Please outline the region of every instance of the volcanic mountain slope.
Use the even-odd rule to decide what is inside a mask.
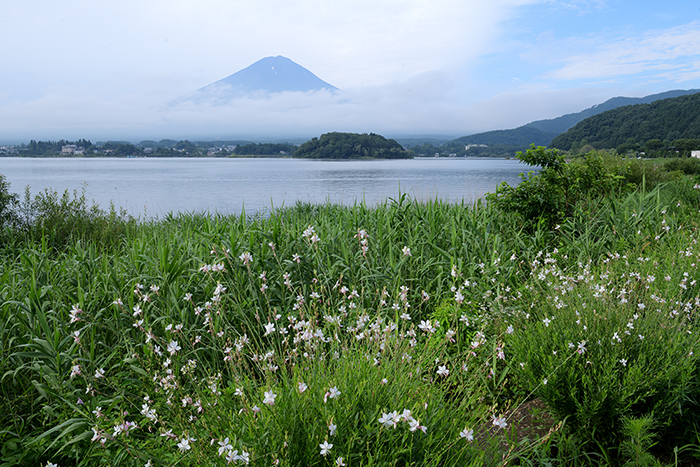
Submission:
[[[241,70],[225,78],[203,87],[194,92],[175,100],[172,104],[176,105],[185,102],[217,104],[225,104],[236,98],[264,98],[274,93],[289,92],[309,92],[325,90],[333,92],[339,89],[320,79],[310,71],[291,60],[282,56],[264,58]]]

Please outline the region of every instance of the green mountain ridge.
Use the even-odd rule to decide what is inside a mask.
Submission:
[[[625,106],[610,110],[583,120],[567,131],[552,140],[550,147],[563,150],[570,150],[573,144],[584,141],[597,149],[617,148],[623,145],[643,144],[650,140],[665,140],[671,142],[683,139],[700,139],[700,93],[658,100],[650,103]]]
[[[621,97],[616,97],[576,113],[566,114],[557,118],[534,121],[513,129],[497,130],[474,134],[461,137],[444,144],[451,147],[465,146],[471,144],[485,144],[489,146],[497,146],[501,145],[526,148],[533,144],[540,146],[547,146],[558,136],[588,118],[598,115],[607,111],[625,106],[651,103],[660,100],[699,93],[700,89],[692,89],[690,90],[672,90],[639,98]]]

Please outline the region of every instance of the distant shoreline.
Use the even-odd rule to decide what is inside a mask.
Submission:
[[[324,161],[384,161],[415,160],[508,160],[516,159],[514,157],[485,157],[463,156],[443,156],[439,157],[429,156],[417,156],[407,159],[369,158],[339,159],[327,158],[301,158],[289,156],[263,155],[210,156],[112,156],[108,155],[90,156],[62,156],[26,155],[0,154],[0,158],[29,159],[83,159],[87,160],[106,159],[175,159],[180,160],[193,159],[287,159],[311,161],[311,160]]]

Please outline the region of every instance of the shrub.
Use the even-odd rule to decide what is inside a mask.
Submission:
[[[16,210],[18,206],[19,202],[17,194],[11,193],[9,191],[10,184],[5,179],[4,175],[0,174],[0,229],[6,226],[12,226],[16,224],[17,220],[17,214]]]
[[[85,187],[80,193],[76,189],[72,194],[67,190],[61,195],[55,190],[47,189],[38,193],[32,200],[28,192],[19,210],[21,222],[26,232],[32,237],[45,239],[49,247],[63,248],[72,241],[77,240],[92,242],[102,245],[121,241],[127,233],[136,227],[136,220],[127,214],[125,210],[117,211],[114,205],[110,205],[109,211],[105,211],[95,204],[89,204],[85,195]]]
[[[696,175],[700,174],[700,159],[696,158],[676,158],[669,160],[664,163],[664,169],[669,172],[678,171],[683,173],[687,175]]]
[[[607,196],[631,189],[627,181],[628,165],[621,159],[603,152],[593,152],[568,164],[556,149],[549,150],[543,147],[533,147],[524,153],[518,153],[518,158],[529,165],[541,167],[538,173],[531,171],[526,175],[521,175],[521,183],[516,187],[512,187],[506,183],[501,184],[495,193],[487,196],[488,201],[505,211],[519,213],[530,228],[541,221],[552,227],[573,213],[575,205],[585,199]]]

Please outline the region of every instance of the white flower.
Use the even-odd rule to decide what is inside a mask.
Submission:
[[[344,462],[344,458],[342,457],[338,457],[335,462],[336,466],[339,467],[343,467],[347,465]]]
[[[578,349],[577,351],[579,354],[583,354],[587,350],[585,346],[586,342],[584,341],[582,341],[578,343]]]
[[[406,246],[404,246],[402,250],[404,256],[412,256],[410,248]]]
[[[240,461],[247,465],[250,461],[249,455],[246,451],[242,451],[240,455],[238,454],[238,450],[230,450],[226,458],[228,463]]]
[[[499,417],[497,418],[494,414],[493,416],[493,422],[492,420],[493,425],[498,427],[502,429],[505,429],[507,425],[506,420],[505,422],[505,417]]]
[[[266,391],[264,394],[264,398],[263,403],[269,405],[274,405],[274,401],[277,396],[274,392],[270,390],[271,391]]]
[[[239,258],[245,265],[249,265],[251,261],[252,263],[253,258],[251,253],[246,251],[239,256]]]
[[[69,313],[71,317],[71,319],[70,323],[80,321],[80,318],[77,316],[84,311],[79,308],[77,304],[75,304]]]
[[[304,382],[299,382],[298,385],[298,391],[301,393],[305,392],[308,387]]]
[[[228,455],[227,453],[226,459],[228,463],[235,462],[239,461],[240,460],[240,456],[238,454],[238,450],[229,450]]]
[[[101,369],[96,370],[95,374],[95,378],[103,378],[105,373],[105,371],[103,368],[99,368]]]
[[[330,432],[330,435],[333,436],[334,436],[337,430],[337,425],[336,425],[331,422],[328,427]]]
[[[449,374],[449,370],[445,367],[447,366],[439,366],[438,371],[437,369],[437,374],[441,376],[448,376]]]
[[[337,398],[341,393],[338,389],[337,387],[332,387],[329,389],[328,396],[331,399]]]
[[[377,420],[386,427],[389,427],[394,425],[394,419],[392,414],[390,413],[383,413],[381,417]]]
[[[274,323],[269,323],[269,322],[264,326],[265,328],[265,333],[264,335],[266,336],[274,332],[275,331],[275,327]]]
[[[229,451],[231,451],[233,448],[228,437],[227,437],[222,441],[217,442],[220,446],[218,450],[219,455],[221,456],[224,452]]]
[[[308,226],[308,228],[302,233],[302,237],[308,238],[312,236],[315,232],[314,227],[312,226]]]
[[[464,438],[468,441],[470,442],[473,441],[474,437],[473,436],[473,429],[469,429],[465,428],[461,433],[460,431],[460,437]]]
[[[172,341],[167,345],[167,350],[171,355],[175,355],[181,348],[178,343],[177,341]]]
[[[189,443],[190,439],[186,437],[181,439],[177,446],[182,453],[186,452],[186,451],[191,449],[191,447]]]
[[[321,448],[320,454],[324,456],[328,454],[333,446],[333,444],[331,444],[326,441],[318,446]]]
[[[417,431],[419,429],[423,431],[425,433],[427,433],[427,427],[423,426],[420,425],[418,420],[412,418],[407,422],[409,423],[410,431],[413,432]]]

